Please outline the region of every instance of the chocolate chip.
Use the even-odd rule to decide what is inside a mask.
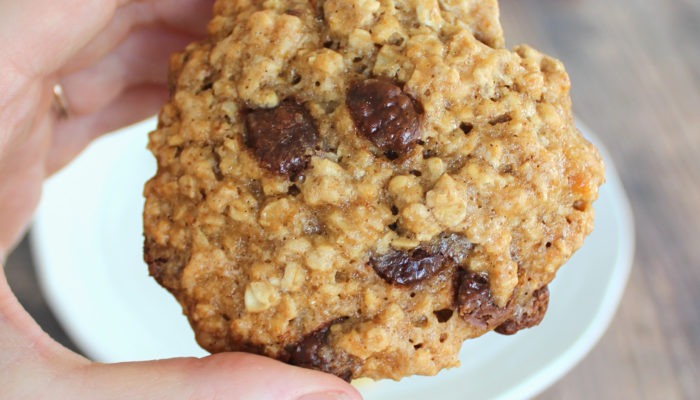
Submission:
[[[419,116],[414,101],[397,86],[387,81],[375,79],[367,79],[353,84],[347,94],[346,103],[353,121],[359,132],[384,152],[388,158],[396,158],[409,152],[420,138],[419,125]]]
[[[309,368],[331,373],[336,375],[347,381],[351,379],[354,371],[358,365],[357,361],[351,356],[332,349],[328,343],[328,338],[330,331],[330,327],[334,324],[341,322],[346,318],[339,318],[321,327],[307,335],[298,343],[287,346],[286,349],[289,355],[288,363],[302,367]]]
[[[318,132],[313,119],[306,108],[293,99],[289,98],[280,103],[277,107],[269,109],[256,109],[249,112],[246,118],[246,124],[247,132],[246,143],[253,151],[264,167],[274,172],[294,177],[307,166],[310,151],[316,144],[318,140]]]
[[[387,282],[391,284],[404,285],[412,284],[432,277],[446,265],[446,257],[439,253],[430,253],[424,247],[419,247],[408,251],[402,251],[392,250],[383,255],[370,257],[370,263],[378,275]]]
[[[546,312],[548,306],[549,294],[548,287],[544,286],[533,293],[529,302],[522,306],[516,306],[514,316],[497,327],[494,331],[506,335],[512,335],[520,330],[538,325],[542,320]]]
[[[505,307],[498,307],[494,302],[490,290],[488,276],[468,270],[460,269],[458,278],[459,282],[456,299],[458,307],[458,313],[468,322],[480,329],[490,329],[500,324],[510,311],[509,304]]]
[[[308,367],[319,366],[323,363],[320,357],[320,351],[322,347],[327,346],[327,338],[330,328],[330,324],[308,335],[300,342],[295,345],[291,353],[290,364]]]
[[[399,285],[410,285],[434,276],[448,265],[462,265],[474,246],[463,235],[443,232],[434,239],[408,251],[390,250],[387,254],[371,256],[369,260],[370,264],[378,275],[388,283]],[[395,222],[388,227],[395,231],[399,228]]]

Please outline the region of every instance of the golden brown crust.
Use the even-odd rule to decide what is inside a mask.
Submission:
[[[571,113],[568,77],[561,63],[526,46],[505,50],[495,0],[316,0],[218,0],[207,39],[172,57],[170,72],[172,96],[159,115],[159,128],[150,134],[149,148],[158,160],[158,173],[146,184],[144,217],[145,257],[153,276],[179,299],[202,347],[213,352],[236,350],[251,351],[290,361],[290,351],[326,326],[320,359],[348,359],[349,370],[335,364],[329,369],[359,377],[398,379],[409,374],[436,374],[440,369],[458,365],[457,355],[463,340],[481,335],[531,302],[532,293],[550,282],[561,265],[578,249],[593,226],[593,202],[604,176],[600,155],[575,129]],[[417,142],[409,120],[406,151],[391,157],[358,128],[386,126],[375,122],[364,125],[353,119],[345,98],[354,83],[370,77],[392,82],[402,91],[382,99],[413,99],[419,119]],[[264,152],[250,148],[246,119],[251,110],[274,109],[289,98],[304,106],[279,115],[298,115],[298,123],[262,124],[273,129],[308,129],[307,112],[318,131],[315,146],[304,146],[304,160],[295,176],[275,171]],[[459,274],[467,271],[488,280],[478,293],[496,310],[507,310],[487,325],[474,323],[459,298]],[[413,258],[399,257],[405,270],[382,269],[389,276],[410,276],[409,284],[397,285],[381,277],[369,262],[391,252],[409,252]],[[427,274],[414,274],[426,261],[446,263]],[[445,245],[447,237],[457,237],[466,244],[455,250]],[[415,253],[422,246],[434,253]]]

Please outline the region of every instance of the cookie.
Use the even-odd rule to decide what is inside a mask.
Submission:
[[[604,179],[602,159],[574,126],[569,95],[570,81],[561,63],[525,45],[505,50],[496,0],[294,0],[252,1],[218,0],[206,39],[171,57],[169,77],[172,97],[160,112],[158,128],[150,134],[149,148],[157,159],[158,173],[145,185],[144,254],[151,275],[179,300],[200,345],[210,352],[248,351],[348,378],[398,379],[411,374],[431,375],[459,364],[457,355],[463,341],[493,330],[507,335],[540,323],[549,302],[548,284],[593,228],[593,202]]]

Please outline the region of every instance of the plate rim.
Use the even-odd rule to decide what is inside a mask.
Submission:
[[[594,144],[605,162],[606,174],[606,183],[615,201],[612,202],[618,226],[617,236],[620,243],[611,276],[606,285],[600,305],[591,321],[566,350],[558,354],[545,366],[495,397],[499,399],[512,399],[531,398],[541,393],[572,370],[595,346],[607,330],[620,304],[633,264],[635,241],[635,233],[632,209],[618,173],[609,152],[600,139],[580,120],[576,118],[576,125],[586,139]],[[102,354],[101,348],[94,346],[86,333],[82,333],[72,321],[69,308],[64,302],[56,286],[47,279],[48,264],[52,262],[47,259],[47,245],[41,211],[44,198],[42,193],[42,199],[36,211],[29,234],[30,247],[37,273],[37,280],[50,308],[63,328],[78,347],[89,356]],[[144,130],[151,130],[145,126],[153,121],[153,116],[143,121],[123,128],[115,132],[122,132],[144,126]],[[114,133],[105,136],[111,137]]]
[[[614,266],[614,270],[604,292],[603,300],[592,321],[567,350],[561,353],[545,367],[539,370],[529,378],[503,392],[497,399],[533,398],[543,392],[571,371],[590,353],[606,332],[619,307],[626,288],[634,261],[635,243],[635,227],[632,208],[618,172],[607,148],[596,134],[584,123],[579,119],[575,117],[575,124],[585,138],[596,147],[605,163],[605,171],[606,182],[616,201],[612,203],[616,209],[615,215],[618,220],[620,244]]]

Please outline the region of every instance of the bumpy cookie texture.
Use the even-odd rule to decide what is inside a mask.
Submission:
[[[178,298],[201,346],[210,351],[249,351],[345,377],[398,378],[413,374],[431,374],[459,364],[457,357],[462,342],[494,329],[507,335],[539,323],[548,303],[547,285],[593,227],[593,203],[603,179],[603,166],[597,151],[580,136],[572,121],[568,78],[561,63],[526,46],[505,50],[495,0],[218,0],[206,40],[192,44],[171,59],[170,77],[172,96],[160,113],[158,128],[150,134],[149,148],[158,160],[158,173],[145,185],[145,257],[152,276]]]

